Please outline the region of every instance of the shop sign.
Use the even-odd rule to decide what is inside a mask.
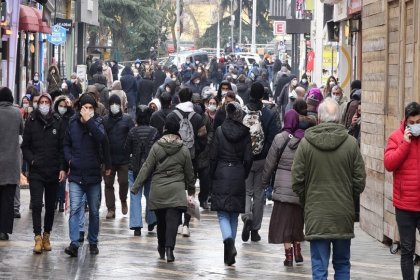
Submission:
[[[66,41],[67,33],[65,28],[61,26],[56,24],[57,25],[52,26],[52,33],[51,35],[47,35],[47,41],[55,45],[60,45]]]
[[[56,18],[55,20],[55,24],[58,25],[59,25],[66,29],[66,32],[69,34],[71,34],[73,26],[73,23],[71,19]]]

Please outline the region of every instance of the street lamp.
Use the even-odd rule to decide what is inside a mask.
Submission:
[[[251,47],[251,51],[252,53],[256,53],[256,25],[257,7],[257,0],[253,0],[252,17],[252,32]]]

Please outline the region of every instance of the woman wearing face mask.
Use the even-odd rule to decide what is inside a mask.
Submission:
[[[39,92],[44,89],[44,86],[42,81],[40,81],[39,77],[39,73],[37,72],[35,72],[33,77],[32,84],[37,90]]]
[[[208,101],[206,112],[208,116],[212,123],[214,123],[214,120],[219,103],[216,97],[211,97]]]
[[[219,109],[216,112],[213,125],[214,127],[214,131],[225,121],[226,117],[226,108],[227,104],[236,100],[236,96],[234,92],[232,90],[228,90],[225,95],[224,90],[224,89],[222,91],[223,97],[221,100],[221,105]],[[223,82],[218,89],[224,88],[223,84]]]
[[[53,65],[51,65],[48,70],[47,83],[48,81],[47,92],[50,93],[56,91],[61,91],[61,79],[57,66]]]
[[[26,122],[23,137],[22,150],[24,159],[29,165],[29,183],[32,208],[32,216],[35,239],[34,253],[40,254],[43,250],[47,251],[51,251],[50,236],[54,219],[54,209],[59,182],[63,181],[65,177],[65,164],[63,154],[63,142],[64,130],[61,119],[52,109],[52,100],[49,94],[42,94],[38,101],[38,107]],[[44,199],[45,205],[44,232],[42,237],[41,219],[42,205]]]
[[[78,77],[76,73],[72,73],[70,78],[70,82],[71,82],[69,87],[69,92],[73,95],[75,99],[78,99],[82,93],[83,91],[82,86]]]
[[[303,87],[305,90],[306,92],[308,89],[309,83],[308,78],[306,73],[304,73],[301,78],[301,81],[299,82],[299,86]]]
[[[416,102],[411,102],[405,108],[405,119],[402,120],[400,127],[391,133],[386,146],[384,158],[384,163],[386,170],[393,173],[393,204],[395,208],[396,218],[400,238],[401,250],[401,270],[403,279],[414,279],[414,269],[413,256],[415,252],[416,240],[416,233],[420,220],[420,186],[419,181],[420,167],[419,163],[420,159],[419,147],[420,143],[420,105]]]
[[[64,132],[67,127],[70,119],[74,114],[74,111],[72,107],[72,103],[71,101],[67,96],[61,95],[56,98],[54,104],[54,112],[60,115],[63,125]],[[54,209],[55,209],[59,208],[59,212],[64,212],[65,196],[65,188],[66,182],[65,184],[65,179],[59,184],[59,188],[58,188],[56,201]]]
[[[337,80],[334,76],[330,76],[327,81],[327,83],[325,87],[324,88],[323,92],[324,98],[329,97],[331,97],[332,88],[337,85],[338,85]]]
[[[332,88],[331,95],[334,99],[339,105],[340,113],[340,124],[344,124],[345,120],[345,115],[347,107],[348,101],[347,103],[346,97],[343,96],[343,91],[341,87],[339,86],[335,86]]]
[[[28,96],[24,96],[22,99],[21,104],[21,111],[24,122],[25,121],[27,120],[29,116],[32,111],[33,110],[31,106],[29,97]]]
[[[298,84],[298,80],[296,76],[291,74],[290,78],[290,82],[285,85],[282,90],[276,102],[278,106],[278,109],[281,114],[281,121],[282,119],[283,121],[286,110],[287,105],[289,102],[289,97],[292,96]]]

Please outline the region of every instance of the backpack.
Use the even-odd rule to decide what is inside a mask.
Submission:
[[[185,117],[177,110],[172,111],[177,115],[180,120],[179,125],[180,123],[180,126],[179,133],[182,139],[185,146],[189,149],[191,157],[191,159],[195,159],[195,149],[194,145],[195,141],[194,130],[191,120],[195,113],[196,112],[191,112]]]
[[[138,154],[138,164],[139,170],[140,170],[147,158],[151,149],[150,141],[154,134],[153,135],[153,131],[150,131],[148,137],[147,135],[147,139],[140,141],[139,145],[138,143],[136,154]]]
[[[261,119],[262,112],[260,110],[256,111],[253,111],[249,110],[245,105],[244,109],[245,115],[243,119],[243,124],[249,128],[250,132],[252,148],[253,155],[257,155],[261,153],[263,149],[264,145],[265,137]]]

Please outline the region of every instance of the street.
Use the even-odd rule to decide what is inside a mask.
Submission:
[[[242,242],[241,238],[242,222],[239,223],[236,245],[238,253],[235,266],[226,267],[223,262],[223,245],[215,212],[201,210],[201,221],[191,220],[191,237],[187,238],[178,235],[175,251],[175,263],[168,263],[158,258],[156,232],[147,232],[147,227],[143,228],[141,237],[134,237],[132,232],[128,227],[128,217],[121,214],[120,203],[117,203],[116,220],[105,220],[106,210],[104,199],[102,199],[100,217],[99,256],[90,256],[87,241],[80,250],[78,258],[72,258],[64,253],[64,248],[69,245],[68,230],[68,217],[63,213],[56,213],[54,226],[51,235],[52,251],[37,255],[32,253],[34,243],[33,239],[31,213],[29,209],[29,189],[21,190],[21,219],[15,219],[14,232],[10,236],[10,241],[0,241],[0,279],[179,279],[311,279],[309,242],[302,243],[304,265],[287,268],[283,267],[284,253],[282,245],[268,244],[267,240],[272,201],[266,205],[262,231],[261,229],[262,242]],[[351,278],[367,280],[372,279],[401,279],[399,263],[399,255],[391,255],[387,247],[368,235],[356,224],[356,238],[352,240],[351,257]],[[333,278],[333,269],[330,263],[330,278]]]

